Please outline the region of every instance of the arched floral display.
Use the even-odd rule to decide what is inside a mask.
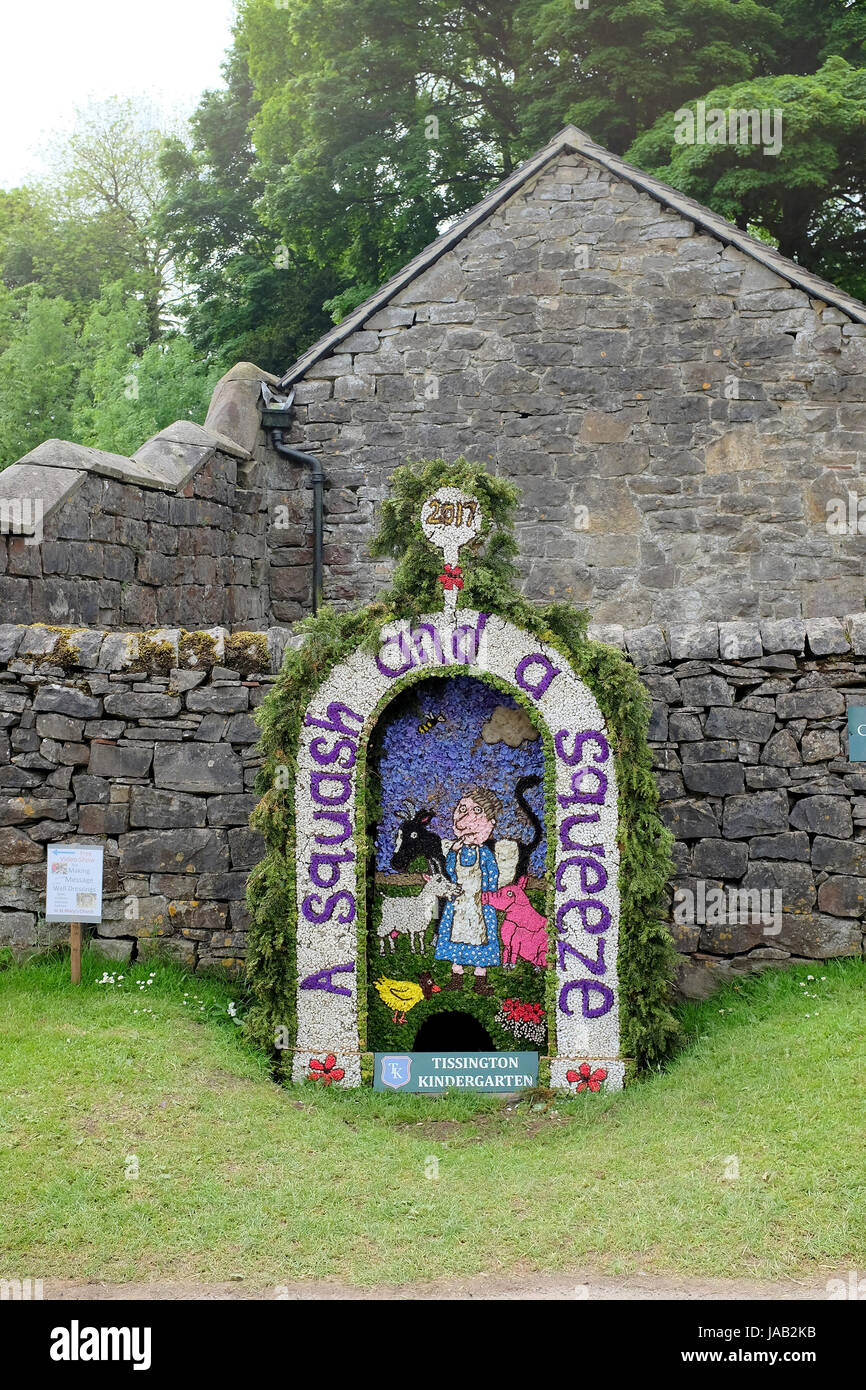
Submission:
[[[283,671],[260,716],[264,762],[257,786],[262,799],[254,820],[267,837],[269,855],[251,876],[248,896],[252,915],[249,973],[259,1000],[249,1027],[256,1040],[273,1049],[279,1072],[295,1081],[318,1079],[339,1086],[358,1086],[369,1074],[366,1015],[367,900],[375,853],[367,807],[369,741],[382,712],[414,681],[473,677],[493,684],[543,729],[547,791],[546,912],[523,902],[521,955],[533,959],[526,937],[546,922],[548,941],[534,960],[553,975],[547,1031],[549,1084],[570,1091],[621,1088],[628,1070],[662,1058],[674,1033],[668,1003],[673,948],[657,909],[669,868],[669,837],[659,821],[645,733],[649,702],[636,674],[621,652],[585,639],[586,616],[565,605],[532,606],[515,591],[510,525],[517,494],[511,486],[464,462],[436,463],[396,472],[394,497],[384,505],[378,548],[398,557],[394,588],[381,602],[348,614],[323,613],[301,625],[303,644],[289,651]],[[530,1047],[545,1035],[541,1007],[502,995],[496,1016]],[[494,878],[475,885],[489,921],[504,904]],[[424,970],[410,982],[412,1000],[439,988]],[[397,1024],[406,1020],[399,994],[382,991]],[[527,881],[514,872],[513,893]]]
[[[608,1088],[621,1086],[625,1072],[620,1053],[617,962],[619,914],[616,773],[606,726],[595,698],[560,653],[496,615],[460,610],[385,626],[378,652],[356,651],[330,673],[307,708],[298,750],[296,783],[297,1029],[293,1075],[297,1081],[308,1075],[311,1058],[336,1054],[347,1084],[360,1084],[358,901],[365,891],[365,868],[358,859],[358,753],[379,705],[398,680],[413,671],[458,670],[487,672],[530,699],[549,732],[555,754],[554,965],[556,972],[556,1056],[551,1064],[551,1083],[565,1085],[565,1073],[577,1062],[606,1067]]]

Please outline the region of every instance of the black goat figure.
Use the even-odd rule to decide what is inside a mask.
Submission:
[[[417,857],[422,856],[426,859],[431,873],[437,871],[444,879],[446,872],[441,840],[430,828],[434,812],[428,808],[415,811],[408,802],[404,807],[404,818],[399,827],[391,863],[392,870],[405,873]]]

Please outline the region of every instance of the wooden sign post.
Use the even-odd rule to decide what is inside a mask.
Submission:
[[[81,981],[82,924],[77,922],[70,925],[71,984],[79,985]]]
[[[48,845],[46,893],[46,922],[69,923],[70,930],[71,982],[76,985],[81,983],[82,924],[99,924],[102,919],[103,846],[67,844]]]

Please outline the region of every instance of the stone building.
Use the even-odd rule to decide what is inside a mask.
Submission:
[[[66,833],[109,836],[117,892],[144,895],[163,934],[192,962],[237,961],[244,951],[243,879],[256,852],[245,824],[256,760],[248,708],[260,698],[295,621],[310,609],[313,565],[310,471],[284,447],[315,455],[324,473],[324,598],[339,605],[372,599],[388,572],[365,552],[391,469],[407,460],[464,454],[515,480],[524,491],[519,533],[525,592],[588,607],[600,638],[628,648],[652,692],[659,781],[684,883],[774,884],[784,892],[784,928],[775,936],[696,925],[679,932],[687,987],[699,993],[716,973],[861,950],[866,877],[862,775],[847,760],[846,707],[866,701],[866,540],[858,528],[859,475],[866,462],[866,307],[568,127],[304,355],[280,380],[242,363],[219,382],[204,428],[182,420],[126,458],[51,440],[0,475],[0,875],[0,943],[36,940],[44,841]],[[261,416],[262,384],[285,420],[281,454]],[[114,950],[125,951],[150,936],[120,919]],[[242,632],[263,633],[264,647],[232,642]]]

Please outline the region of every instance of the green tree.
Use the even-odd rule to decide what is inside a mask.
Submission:
[[[0,194],[0,279],[10,288],[39,285],[49,297],[66,298],[82,320],[106,284],[120,280],[147,303],[151,338],[159,335],[162,309],[173,279],[169,255],[157,232],[155,213],[165,191],[157,162],[164,135],[151,112],[115,99],[80,112],[76,129],[67,143],[58,142],[52,172],[43,182]]]
[[[247,0],[240,19],[255,94],[261,104],[251,127],[263,182],[262,215],[294,252],[336,271],[340,289],[380,282],[436,236],[441,225],[477,201],[494,180],[513,169],[526,151],[520,130],[520,95],[513,86],[519,50],[527,45],[510,7],[466,4],[449,5],[437,0],[296,0],[285,11],[259,0]]]
[[[854,66],[866,65],[866,7],[861,0],[758,0],[770,9],[779,21],[779,30],[774,43],[774,63],[759,76],[771,72],[777,73],[811,74],[830,56],[842,56]]]
[[[240,359],[252,360],[267,369],[279,371],[331,325],[323,302],[341,287],[337,273],[282,239],[279,229],[266,225],[259,212],[265,190],[250,137],[250,125],[260,106],[254,96],[243,39],[239,38],[225,65],[227,90],[205,93],[191,123],[189,144],[175,137],[165,142],[160,167],[169,191],[157,226],[193,289],[178,307],[192,342],[200,353],[226,366]]]
[[[158,163],[163,136],[151,113],[125,101],[111,101],[85,111],[66,149],[61,148],[50,176],[43,184],[0,194],[0,460],[7,465],[48,436],[60,436],[118,452],[133,452],[147,437],[179,417],[203,419],[217,371],[210,358],[197,355],[167,315],[178,287],[175,270],[156,215],[165,187]]]
[[[118,281],[108,286],[89,312],[79,336],[77,359],[79,373],[73,411],[73,434],[78,442],[121,453],[126,452],[115,444],[129,413],[128,405],[138,397],[138,386],[134,366],[148,342],[147,312],[142,302],[127,295],[122,282]]]
[[[667,114],[631,146],[628,158],[743,227],[764,228],[783,253],[861,297],[866,293],[866,209],[863,198],[866,187],[866,68],[854,68],[841,57],[831,57],[815,75],[769,77],[710,91],[705,98],[707,108],[781,111],[782,142],[779,154],[766,154],[761,144],[678,144],[676,113]]]
[[[62,300],[45,298],[38,289],[32,289],[13,332],[9,344],[0,356],[0,467],[16,461],[48,437],[69,438],[72,421],[70,405],[76,377],[76,338],[70,324],[71,306]]]
[[[51,235],[51,221],[46,200],[42,202],[31,189],[18,188],[8,191],[0,189],[0,281],[11,290],[35,284],[39,278],[36,263]]]
[[[110,256],[103,262],[97,295],[105,284],[120,279],[141,298],[146,308],[149,340],[157,341],[166,323],[165,303],[174,281],[170,252],[160,234],[157,213],[166,191],[159,163],[166,132],[155,113],[132,101],[115,98],[79,111],[75,131],[58,155],[51,180],[45,188],[57,209],[58,241],[79,268],[85,255],[107,248]]]
[[[619,154],[663,114],[718,83],[742,80],[761,70],[773,71],[782,25],[773,8],[757,0],[607,0],[578,11],[566,0],[550,0],[539,7],[533,29],[537,59],[555,53],[569,80],[535,96],[528,118],[537,139],[547,125],[562,126],[564,117],[589,132],[597,142]]]
[[[18,332],[22,313],[21,303],[23,294],[19,291],[10,291],[0,279],[0,355],[11,345]]]
[[[78,345],[79,377],[72,422],[73,436],[79,442],[129,456],[147,439],[178,419],[187,418],[203,422],[220,369],[199,360],[191,343],[178,333],[163,338],[160,342],[148,344],[147,305],[126,295],[121,282],[108,287],[86,320]]]
[[[115,378],[112,370],[100,374],[100,392],[95,401],[91,416],[91,437],[83,441],[113,452],[129,456],[149,438],[179,419],[189,419],[203,424],[216,382],[222,369],[202,362],[188,338],[176,333],[148,346],[139,358],[129,357],[120,377]]]
[[[100,297],[103,285],[114,279],[124,279],[131,288],[139,283],[138,260],[125,235],[119,237],[115,218],[97,210],[89,213],[47,185],[0,192],[0,281],[12,290],[38,286],[46,296],[67,299],[79,319],[87,313],[89,305]]]

